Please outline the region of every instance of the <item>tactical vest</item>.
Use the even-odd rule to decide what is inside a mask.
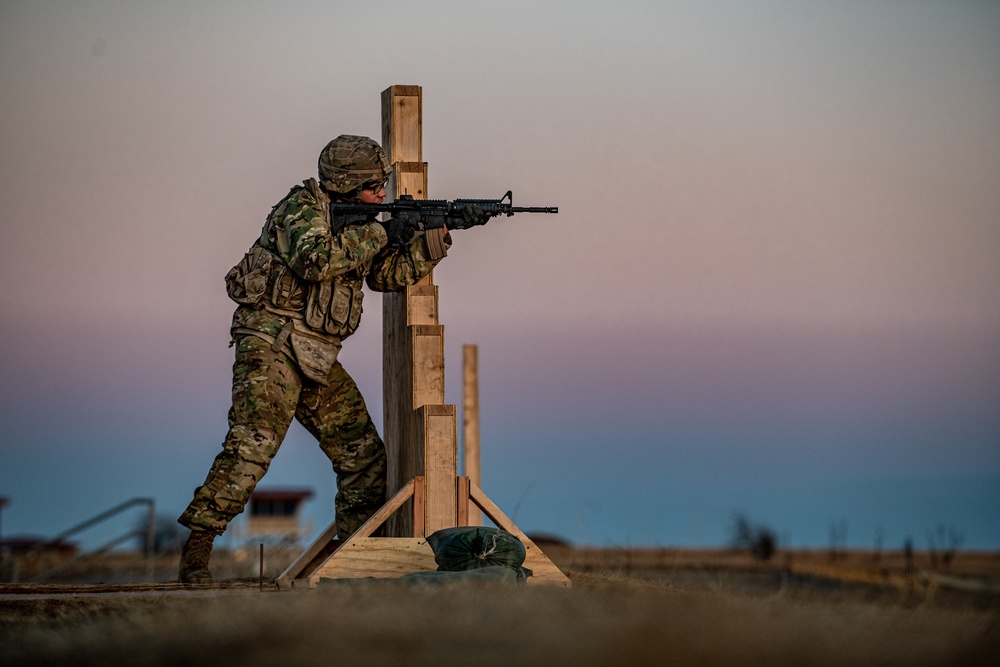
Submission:
[[[288,243],[283,229],[275,225],[276,248],[271,247],[268,231],[273,219],[270,214],[259,238],[236,266],[227,273],[225,279],[228,296],[237,303],[268,311],[289,320],[280,341],[272,340],[276,350],[282,348],[288,337],[300,367],[307,376],[323,384],[340,348],[340,341],[354,333],[358,326],[362,312],[363,293],[358,279],[356,286],[336,279],[319,282],[307,281],[300,278],[283,262],[280,255],[288,253]],[[328,210],[329,199],[313,178],[303,184],[323,207]],[[260,332],[246,332],[256,335]]]

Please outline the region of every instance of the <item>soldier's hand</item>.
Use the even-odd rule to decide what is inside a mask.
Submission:
[[[415,236],[417,229],[410,221],[398,218],[394,218],[381,223],[386,232],[388,239],[388,245],[394,247],[401,247],[407,245]]]
[[[467,227],[478,226],[486,224],[491,217],[483,208],[477,205],[467,205],[462,208],[462,213],[463,219]]]

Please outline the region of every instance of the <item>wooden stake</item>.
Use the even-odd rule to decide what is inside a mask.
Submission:
[[[476,345],[466,344],[463,348],[463,425],[464,471],[470,481],[480,487],[482,486],[479,429],[478,350]],[[468,509],[467,525],[482,525],[482,516],[479,508],[474,506]]]

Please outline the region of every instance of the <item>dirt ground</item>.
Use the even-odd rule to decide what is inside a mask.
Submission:
[[[945,571],[929,570],[931,562],[906,563],[901,554],[845,553],[832,560],[827,552],[794,552],[763,562],[734,552],[655,549],[593,550],[546,545],[541,548],[569,575],[574,587],[439,586],[406,584],[391,580],[353,580],[311,591],[278,592],[271,576],[260,587],[259,563],[248,557],[229,566],[242,575],[214,587],[186,587],[169,583],[93,584],[65,583],[0,585],[0,665],[259,665],[288,664],[417,665],[470,663],[479,666],[519,664],[628,665],[700,664],[775,665],[993,665],[1000,641],[1000,554],[959,554]],[[176,557],[156,571],[176,567]]]

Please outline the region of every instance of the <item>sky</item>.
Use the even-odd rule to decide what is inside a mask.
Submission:
[[[320,148],[342,132],[380,137],[380,92],[392,85],[423,86],[423,147],[432,198],[497,197],[512,189],[516,205],[559,206],[558,216],[516,216],[454,234],[454,247],[435,273],[446,343],[446,401],[461,405],[461,345],[479,345],[483,490],[523,529],[596,546],[720,546],[728,542],[735,512],[774,529],[787,547],[825,547],[833,526],[846,525],[849,546],[899,548],[908,537],[921,549],[940,525],[961,533],[963,549],[1000,549],[1000,6],[975,0],[909,1],[446,2],[131,2],[6,0],[0,7],[0,286],[0,487],[3,534],[54,535],[130,497],[154,497],[159,514],[177,516],[205,475],[225,435],[232,359],[228,330],[232,309],[221,279],[255,239],[268,211],[292,186],[314,175]],[[303,486],[317,491],[306,511],[317,532],[333,519],[334,474],[311,437],[295,425],[260,488]],[[371,293],[362,325],[340,355],[381,426],[381,307]],[[118,528],[107,526],[78,538],[90,545]]]

